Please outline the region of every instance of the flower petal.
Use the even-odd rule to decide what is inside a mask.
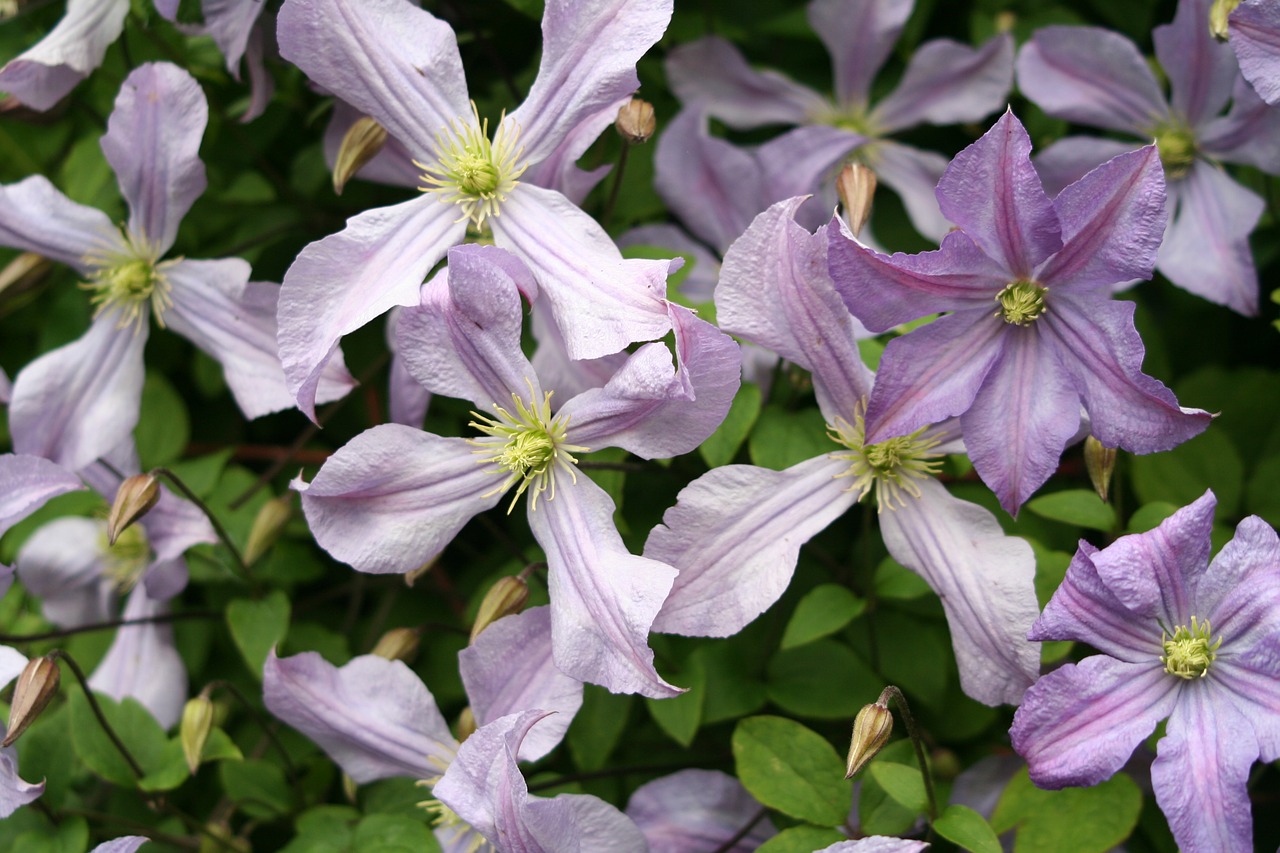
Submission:
[[[397,342],[396,333],[402,308],[396,307],[388,315],[385,337],[391,356],[388,380],[388,415],[391,422],[421,429],[432,396],[409,371]]]
[[[1273,175],[1280,173],[1280,112],[1262,100],[1242,78],[1237,77],[1233,90],[1231,109],[1226,115],[1210,120],[1198,130],[1200,150],[1216,160],[1254,166]]]
[[[421,779],[438,777],[453,758],[457,745],[427,686],[403,663],[369,655],[358,656],[341,667],[334,667],[313,651],[286,658],[278,658],[273,649],[265,661],[263,676],[263,700],[270,712],[317,743],[355,782],[364,783],[387,777],[407,776]]]
[[[605,130],[615,124],[619,109],[631,100],[628,96],[608,105],[595,114],[586,117],[564,137],[551,153],[536,164],[531,164],[520,180],[560,192],[575,204],[580,206],[590,192],[611,170],[612,166],[608,164],[589,170],[582,170],[575,165],[577,161]]]
[[[641,226],[628,230],[616,239],[618,247],[643,246],[659,247],[686,257],[686,265],[682,270],[685,275],[680,284],[680,292],[694,303],[710,302],[719,276],[720,264],[719,257],[677,225],[659,223]]]
[[[1230,16],[1230,43],[1236,54],[1243,75],[1267,104],[1274,105],[1280,103],[1280,76],[1274,72],[1280,61],[1280,8],[1268,0],[1244,0]]]
[[[924,236],[940,243],[952,229],[952,224],[941,212],[934,192],[948,165],[946,158],[935,152],[923,150],[889,140],[879,140],[872,149],[873,167],[878,179],[896,192],[903,203],[914,227]]]
[[[107,48],[120,36],[129,7],[129,0],[68,0],[66,14],[52,31],[33,47],[0,68],[0,90],[10,93],[26,106],[39,111],[50,109],[102,63]]]
[[[114,839],[95,846],[89,853],[135,853],[144,844],[151,840],[143,836],[126,836]]]
[[[1006,105],[1014,76],[1014,47],[1012,38],[1006,33],[994,37],[978,48],[945,39],[932,40],[915,51],[897,88],[880,102],[870,114],[869,119],[886,134],[924,123],[940,125],[977,121]]]
[[[68,265],[81,274],[87,273],[90,267],[84,258],[89,251],[103,248],[124,249],[120,232],[103,212],[71,201],[44,176],[34,175],[14,184],[0,186],[0,245],[31,252]]]
[[[394,136],[388,135],[383,146],[373,158],[363,165],[354,177],[365,180],[408,188],[416,188],[421,185],[422,169],[413,163],[414,155]],[[323,137],[324,160],[331,170],[335,164],[343,139],[353,124],[364,116],[357,109],[340,99],[334,99],[331,117]]]
[[[563,399],[570,399],[590,389],[604,387],[632,356],[626,350],[594,359],[574,360],[570,358],[562,335],[545,304],[535,303],[531,312],[533,335],[538,344],[530,363],[544,387],[555,389],[556,394]]]
[[[869,141],[868,137],[841,128],[823,125],[811,125],[796,128],[778,136],[757,148],[755,154],[763,175],[763,202],[771,203],[795,196],[813,193],[834,183],[834,177],[843,159]],[[826,215],[816,211],[820,224]],[[751,211],[752,217],[760,210]]]
[[[90,688],[116,699],[133,698],[142,704],[166,730],[179,722],[187,696],[188,680],[185,666],[174,645],[172,625],[160,621],[120,627],[104,658],[89,679]],[[122,615],[124,619],[142,619],[167,613],[169,609],[166,603],[149,599],[144,588],[138,587],[130,594]]]
[[[1064,138],[1050,145],[1035,156],[1033,162],[1047,192],[1054,197],[1060,194],[1067,186],[1080,180],[1096,168],[1115,157],[1135,150],[1136,143],[1093,137],[1072,136]]]
[[[645,783],[633,792],[627,804],[626,813],[638,826],[648,842],[650,853],[685,853],[721,849],[729,853],[742,853],[755,849],[777,833],[772,824],[761,812],[763,808],[737,779],[721,771],[690,768]],[[749,828],[745,835],[740,835],[745,826]]]
[[[362,432],[327,460],[310,484],[295,485],[302,493],[302,508],[318,543],[334,557],[362,571],[374,573],[406,572],[417,568],[442,551],[469,519],[499,502],[501,479],[477,461],[465,439],[443,438],[398,424],[383,424]]]
[[[812,28],[825,45],[833,63],[835,94],[840,105],[848,107],[865,107],[869,96],[872,80],[892,51],[911,13],[914,3],[897,0],[816,0],[807,6],[807,17]]]
[[[712,36],[678,46],[668,53],[665,66],[668,83],[686,108],[702,102],[710,115],[737,129],[747,129],[768,124],[803,124],[812,115],[828,109],[825,101],[815,92],[775,71],[755,71],[732,43],[720,37]]]
[[[111,583],[103,576],[107,567],[105,550],[106,538],[105,523],[100,520],[76,517],[66,517],[53,520],[37,529],[24,543],[15,560],[19,576],[28,592],[42,599],[41,612],[48,621],[60,627],[72,627],[106,620],[112,617],[116,599]]]
[[[4,482],[4,488],[0,490],[0,535],[38,509],[53,497],[83,488],[81,481],[69,471],[45,459],[33,456],[16,454],[0,454],[0,482]]]
[[[930,846],[928,842],[884,836],[868,836],[861,839],[837,842],[814,853],[920,853]]]
[[[1179,0],[1176,15],[1171,23],[1155,27],[1152,34],[1156,57],[1169,80],[1173,111],[1195,128],[1218,114],[1227,103],[1239,70],[1230,46],[1215,39],[1206,23],[1213,0]]]
[[[35,784],[27,783],[18,776],[16,747],[0,749],[0,819],[7,818],[19,808],[36,800],[44,793],[45,780]],[[5,731],[5,726],[0,723],[0,732]]]

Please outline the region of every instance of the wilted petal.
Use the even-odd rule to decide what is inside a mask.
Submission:
[[[14,454],[1,454],[0,459],[0,482],[4,482],[4,488],[0,490],[0,535],[42,506],[53,497],[83,488],[79,479],[69,471],[45,459],[33,456]]]
[[[524,739],[519,752],[520,760],[535,761],[545,756],[559,744],[582,703],[583,683],[558,671],[552,660],[552,634],[550,609],[543,605],[503,618],[486,627],[470,645],[459,653],[459,670],[477,726],[483,726],[503,716],[529,710],[555,711]]]
[[[374,573],[406,572],[417,568],[442,551],[469,519],[499,502],[501,480],[487,465],[479,464],[469,444],[461,438],[443,438],[395,423],[376,426],[358,435],[327,460],[310,484],[294,484],[302,493],[302,506],[316,541],[334,557],[362,571]]]
[[[334,667],[313,651],[286,658],[278,658],[273,650],[265,661],[263,676],[263,699],[270,712],[317,743],[351,778],[360,783],[398,776],[437,778],[452,759],[457,746],[428,688],[404,663],[370,655],[356,657],[342,667]]]
[[[84,275],[90,269],[85,257],[90,250],[125,248],[120,233],[102,211],[73,202],[43,176],[35,175],[14,184],[0,186],[0,245],[31,252],[68,265]]]
[[[1215,39],[1206,23],[1214,0],[1179,0],[1176,15],[1171,23],[1155,27],[1152,34],[1156,58],[1169,79],[1171,102],[1174,112],[1185,119],[1193,129],[1218,114],[1228,101],[1238,69],[1230,46]]]
[[[865,106],[873,78],[891,52],[912,10],[914,3],[900,0],[817,0],[808,6],[807,15],[812,28],[827,48],[833,63],[835,92],[839,103],[844,106]]]
[[[979,48],[944,39],[931,41],[921,46],[913,55],[898,87],[875,107],[868,118],[885,134],[924,123],[940,125],[977,121],[1006,105],[1014,74],[1014,48],[1012,39],[1007,33],[992,38]]]
[[[72,470],[81,469],[112,450],[129,437],[138,420],[144,374],[143,351],[148,331],[147,326],[119,328],[117,311],[100,315],[80,339],[47,353],[26,366],[16,377],[9,415],[15,452],[44,456]]]
[[[902,507],[882,507],[878,517],[887,549],[897,561],[921,575],[940,598],[948,620],[962,688],[967,695],[988,705],[1017,704],[1039,674],[1039,647],[1025,639],[1038,611],[1034,587],[1035,557],[1026,541],[1005,535],[995,517],[983,507],[953,498],[939,482],[931,478],[917,482],[921,497],[904,496]]]
[[[1237,76],[1233,91],[1231,109],[1226,115],[1210,120],[1198,130],[1198,140],[1201,150],[1214,159],[1253,166],[1274,175],[1280,173],[1280,112],[1259,98],[1247,82]],[[1275,76],[1280,79],[1280,64]]]
[[[656,779],[637,788],[628,802],[626,814],[642,831],[652,853],[702,853],[721,849],[727,853],[749,853],[776,834],[773,824],[763,815],[763,808],[737,779],[719,771],[690,768]],[[750,830],[744,835],[737,834],[750,825]],[[736,839],[732,846],[724,847],[732,839]]]
[[[31,803],[43,794],[45,786],[44,780],[36,784],[28,783],[19,777],[17,766],[17,751],[15,747],[0,749],[0,819],[6,818],[22,806]],[[0,733],[6,730],[4,725],[0,723]]]
[[[120,627],[106,655],[89,680],[90,687],[117,700],[135,698],[153,715],[163,728],[168,729],[179,721],[187,696],[187,674],[185,666],[174,645],[172,625],[154,622]],[[151,600],[140,586],[131,593],[122,615],[126,619],[140,619],[169,612],[167,603]]]
[[[703,101],[708,113],[733,128],[746,129],[768,124],[803,124],[810,116],[828,109],[826,102],[814,91],[774,71],[754,71],[734,45],[721,37],[712,36],[679,46],[668,53],[665,67],[668,83],[684,105],[690,106]]]
[[[871,156],[875,173],[882,182],[896,192],[902,201],[914,227],[925,237],[940,243],[952,228],[952,224],[941,212],[934,190],[948,166],[948,160],[936,152],[926,151],[888,140],[881,140],[876,143]]]
[[[1280,64],[1280,7],[1269,0],[1245,0],[1230,16],[1230,42],[1239,62],[1241,72],[1267,104],[1274,105],[1280,103],[1280,75],[1276,72]]]
[[[129,7],[129,0],[68,0],[66,14],[55,28],[43,39],[30,49],[0,68],[0,91],[9,92],[25,105],[39,111],[50,109],[102,63],[106,50],[120,35]]]
[[[1097,167],[1117,156],[1133,151],[1136,143],[1093,137],[1072,136],[1064,138],[1050,145],[1038,153],[1032,160],[1047,192],[1052,196],[1060,194],[1067,186],[1080,180]]]
[[[779,472],[742,464],[717,467],[686,486],[645,543],[644,555],[675,567],[680,573],[654,624],[654,630],[691,636],[729,636],[738,632],[778,599],[789,584],[801,546],[844,513],[857,499],[842,477],[850,463],[828,453]]]
[[[657,675],[647,637],[653,621],[669,591],[677,571],[668,565],[627,552],[613,520],[615,505],[606,493],[583,473],[574,483],[559,471],[556,495],[528,512],[530,527],[547,555],[555,663],[562,672],[581,680],[602,685],[614,692],[640,693],[655,698],[667,698],[682,692]]]
[[[41,611],[47,620],[60,627],[71,627],[111,619],[115,597],[111,584],[106,579],[106,534],[104,522],[87,518],[67,517],[54,520],[36,530],[25,542],[17,555],[16,566],[23,584],[29,592],[42,599]]]
[[[156,256],[163,255],[172,245],[183,217],[206,187],[205,168],[199,157],[199,148],[207,122],[208,108],[202,89],[186,71],[170,63],[147,63],[132,71],[122,86],[100,145],[116,175],[121,192],[130,208],[127,230],[135,239],[141,237]]]

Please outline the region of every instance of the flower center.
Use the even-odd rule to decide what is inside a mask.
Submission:
[[[1197,148],[1194,136],[1188,128],[1180,124],[1171,124],[1157,127],[1154,133],[1158,152],[1167,177],[1171,180],[1183,177],[1194,161]]]
[[[488,137],[488,122],[480,120],[473,101],[471,121],[464,118],[451,120],[449,127],[437,134],[434,163],[413,162],[423,170],[421,191],[440,194],[440,201],[459,205],[463,211],[460,220],[469,220],[477,231],[483,231],[486,218],[499,216],[501,204],[518,183],[528,164],[519,162],[524,150],[518,145],[519,129],[514,123],[501,120],[492,142]]]
[[[496,465],[489,473],[506,474],[503,483],[484,497],[503,492],[516,483],[521,482],[508,508],[509,514],[520,495],[529,489],[531,494],[531,509],[536,511],[538,497],[548,491],[547,501],[555,498],[555,468],[563,468],[576,483],[575,457],[572,452],[587,452],[588,448],[566,443],[568,418],[552,418],[550,403],[552,392],[546,393],[541,404],[535,401],[531,382],[528,402],[514,393],[512,411],[494,404],[496,419],[472,412],[476,420],[469,424],[484,433],[485,437],[470,440],[482,462]]]
[[[79,286],[91,293],[90,300],[96,307],[94,317],[117,310],[121,313],[117,326],[122,329],[133,325],[135,335],[146,322],[148,306],[159,324],[163,328],[163,312],[172,306],[171,292],[173,288],[164,271],[178,260],[158,262],[157,252],[125,235],[128,249],[123,250],[116,247],[87,253],[83,259],[90,268],[86,281]]]
[[[917,498],[922,494],[914,481],[936,474],[942,463],[939,454],[932,451],[940,442],[937,438],[923,438],[927,426],[908,435],[865,446],[865,413],[866,403],[864,398],[855,409],[853,425],[838,417],[834,425],[828,425],[828,435],[833,441],[849,449],[849,453],[837,452],[835,458],[850,461],[850,467],[836,477],[852,476],[853,482],[848,490],[856,492],[859,501],[874,488],[879,509],[894,509],[894,501],[905,507],[903,492]]]
[[[445,837],[447,849],[464,853],[496,853],[496,849],[473,827],[456,814],[453,810],[438,799],[429,798],[417,804],[431,815],[431,823],[434,828],[441,831]]]
[[[993,315],[1000,318],[1005,322],[1018,326],[1028,326],[1048,310],[1045,304],[1045,298],[1048,288],[1031,281],[1020,280],[1012,282],[999,292],[995,298],[1001,308]]]
[[[131,591],[144,574],[151,558],[151,550],[144,530],[141,525],[134,524],[120,532],[114,545],[108,544],[105,527],[101,533],[100,544],[104,567],[102,571],[103,576],[111,580],[121,594]]]
[[[1209,620],[1197,623],[1197,617],[1191,616],[1190,627],[1178,625],[1171,638],[1166,631],[1162,631],[1163,654],[1160,659],[1169,674],[1188,680],[1203,677],[1207,674],[1210,664],[1216,659],[1216,652],[1223,642],[1221,636],[1214,643]]]

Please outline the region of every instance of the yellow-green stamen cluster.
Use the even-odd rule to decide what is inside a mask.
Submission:
[[[910,434],[865,446],[865,400],[856,407],[853,425],[838,417],[834,425],[828,425],[828,435],[834,441],[850,449],[848,453],[839,452],[832,454],[835,458],[850,461],[850,466],[837,477],[853,477],[853,483],[848,490],[856,492],[859,502],[874,488],[878,509],[895,509],[894,503],[905,507],[905,493],[917,499],[921,493],[916,481],[937,473],[941,466],[940,454],[930,451],[940,443],[938,439],[924,437],[927,427]]]
[[[531,382],[528,402],[512,393],[513,412],[494,403],[496,419],[471,412],[477,420],[469,423],[488,437],[468,441],[478,447],[479,462],[497,465],[488,473],[507,474],[501,485],[484,496],[502,493],[518,482],[519,486],[508,508],[508,514],[513,509],[516,501],[527,489],[531,493],[531,510],[536,510],[539,496],[548,491],[547,501],[555,498],[555,468],[563,468],[576,483],[575,457],[572,452],[586,452],[589,448],[565,443],[568,418],[552,418],[550,403],[552,392],[546,393],[541,404],[535,401]]]
[[[144,573],[151,560],[151,549],[142,525],[134,524],[120,532],[114,545],[108,543],[106,530],[101,531],[100,546],[103,556],[103,576],[111,580],[121,594],[126,593],[133,589]]]
[[[1194,161],[1197,150],[1196,140],[1191,130],[1179,122],[1158,126],[1152,134],[1155,138],[1157,148],[1167,179],[1174,180],[1184,176]]]
[[[488,120],[481,121],[473,101],[471,120],[455,119],[436,138],[435,162],[430,164],[413,161],[423,172],[421,177],[425,185],[419,188],[425,192],[439,193],[443,202],[455,204],[463,208],[460,220],[469,220],[476,231],[483,231],[486,218],[499,216],[501,204],[516,186],[528,165],[520,162],[524,149],[518,145],[519,130],[514,123],[501,120],[492,142],[488,137]]]
[[[147,321],[148,307],[160,326],[164,327],[163,312],[172,306],[171,292],[172,286],[164,272],[165,268],[174,264],[177,260],[158,262],[158,252],[126,236],[127,249],[117,246],[91,251],[83,259],[90,269],[85,281],[80,286],[91,293],[90,300],[96,307],[94,318],[112,311],[119,311],[118,327],[122,329],[132,325],[135,335]]]
[[[1162,631],[1162,641],[1164,653],[1159,659],[1169,674],[1188,680],[1205,677],[1211,664],[1216,658],[1216,652],[1223,642],[1221,636],[1213,642],[1211,626],[1208,620],[1198,623],[1197,617],[1191,616],[1190,626],[1177,626],[1171,638],[1167,631]]]
[[[998,293],[995,299],[1001,308],[993,315],[1002,319],[1007,323],[1018,326],[1028,326],[1048,310],[1044,300],[1048,289],[1032,281],[1013,281]]]

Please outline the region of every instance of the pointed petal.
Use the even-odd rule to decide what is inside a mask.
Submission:
[[[1007,33],[992,38],[979,48],[944,39],[930,41],[915,51],[897,88],[880,102],[871,113],[870,120],[886,134],[924,123],[940,125],[977,121],[1007,105],[1014,74],[1014,48],[1012,39]]]
[[[755,849],[777,833],[768,818],[755,820],[762,807],[737,779],[721,771],[690,768],[645,783],[633,792],[627,804],[626,813],[644,833],[651,853],[687,853],[724,848],[732,853]],[[739,835],[745,825],[750,827],[746,835]]]
[[[11,526],[29,515],[55,496],[83,488],[79,479],[69,471],[45,459],[29,455],[1,454],[0,459],[0,479],[5,485],[0,491],[0,534],[6,532]]]
[[[529,710],[554,711],[523,740],[518,756],[520,760],[535,761],[550,753],[561,741],[583,701],[583,683],[558,671],[552,660],[552,634],[550,608],[541,606],[498,620],[483,630],[470,645],[459,653],[460,673],[477,726],[483,726],[504,716]]]
[[[616,352],[633,342],[661,337],[670,327],[665,301],[668,261],[626,260],[598,223],[558,193],[523,183],[503,202],[502,215],[492,220],[495,243],[512,251],[530,267],[540,287],[541,296],[549,302],[573,358],[593,358]]]
[[[148,331],[147,326],[119,328],[116,311],[99,316],[82,337],[31,362],[16,377],[9,417],[16,452],[44,456],[72,470],[82,468],[117,447],[129,437],[138,420],[144,374],[143,351]]]
[[[0,245],[31,252],[68,265],[84,275],[89,269],[84,257],[91,249],[124,248],[120,233],[104,212],[72,202],[42,175],[34,175],[14,184],[0,186]]]
[[[1027,97],[1048,113],[1081,124],[1129,132],[1146,137],[1155,125],[1169,117],[1169,110],[1155,76],[1133,42],[1113,31],[1095,27],[1049,26],[1038,29],[1030,41],[1021,48],[1017,61],[1018,87]]]
[[[259,2],[246,2],[242,0],[202,0],[201,9],[204,23],[201,31],[212,38],[225,58],[228,70],[237,80],[239,65],[249,45],[250,35],[265,6]]]
[[[1225,115],[1211,120],[1201,127],[1198,134],[1200,149],[1214,159],[1253,166],[1271,174],[1280,174],[1280,112],[1259,98],[1247,82],[1237,76],[1233,90],[1231,110]],[[1280,42],[1280,33],[1276,37]]]
[[[890,54],[915,4],[898,0],[817,0],[807,6],[807,14],[811,27],[825,45],[833,63],[835,92],[839,104],[847,106],[866,106],[873,78]]]
[[[585,5],[571,0],[547,0],[542,21],[543,44],[538,74],[524,102],[507,120],[519,128],[527,159],[536,163],[548,157],[585,120],[640,88],[634,65],[661,37],[671,19],[673,0],[606,0]]]
[[[876,175],[883,183],[895,191],[903,203],[914,227],[925,237],[940,243],[952,228],[952,223],[943,216],[934,191],[949,164],[946,158],[934,152],[919,149],[888,140],[881,140],[875,144],[872,164]]]
[[[443,550],[469,519],[499,502],[501,478],[478,462],[467,442],[459,438],[443,438],[398,424],[383,424],[362,432],[327,460],[310,484],[300,487],[303,511],[318,543],[334,557],[362,571],[374,573],[406,572],[419,567]]]
[[[173,630],[170,624],[153,622],[121,627],[102,661],[89,679],[90,687],[115,699],[133,698],[140,702],[166,730],[179,722],[187,696],[187,671],[173,643]],[[130,595],[122,615],[126,619],[141,619],[166,613],[169,609],[166,603],[151,600],[144,589],[137,587]]]
[[[722,466],[706,473],[680,491],[677,504],[666,511],[662,523],[650,531],[643,554],[677,568],[679,575],[654,624],[654,630],[690,636],[729,636],[738,632],[778,599],[789,584],[801,546],[843,514],[857,499],[841,476],[848,469],[848,462],[828,453],[779,472],[747,465]]]
[[[34,46],[0,68],[0,90],[10,93],[26,106],[39,111],[50,109],[102,63],[106,50],[120,35],[129,7],[129,0],[68,0],[66,14],[49,34]]]
[[[1227,103],[1238,71],[1236,62],[1230,46],[1215,39],[1206,23],[1213,0],[1179,0],[1176,15],[1171,23],[1155,27],[1152,34],[1156,57],[1169,80],[1172,108],[1194,128],[1216,116]]]
[[[1261,672],[1274,669],[1280,677],[1280,658],[1263,654],[1273,641],[1275,624],[1274,612],[1280,604],[1280,585],[1276,584],[1276,574],[1280,567],[1280,542],[1274,529],[1257,516],[1249,516],[1240,523],[1234,536],[1213,559],[1207,571],[1190,578],[1192,612],[1211,618],[1214,625],[1231,633],[1232,658]]]
[[[349,219],[345,230],[306,246],[284,276],[278,309],[279,351],[288,387],[303,412],[313,419],[317,390],[327,363],[336,351],[339,339],[395,306],[418,304],[418,290],[427,273],[465,233],[465,224],[455,219],[455,209],[427,196],[389,207],[370,210]]]
[[[1097,167],[1115,157],[1135,150],[1136,143],[1093,137],[1066,137],[1048,146],[1032,159],[1047,192],[1052,196],[1057,196],[1069,185],[1078,181]]]
[[[659,677],[653,665],[653,652],[646,643],[651,624],[671,588],[676,572],[669,565],[628,553],[613,521],[614,503],[603,490],[583,474],[573,483],[560,471],[556,495],[528,513],[530,526],[547,555],[555,663],[562,672],[579,679],[602,685],[614,692],[638,693],[655,698],[668,698],[682,692]]]
[[[1275,72],[1280,63],[1280,7],[1267,0],[1245,0],[1230,16],[1230,43],[1236,54],[1241,72],[1265,102],[1271,105],[1280,104],[1280,75]]]
[[[418,158],[429,157],[434,150],[435,137],[454,120],[470,118],[466,83],[454,33],[448,25],[405,0],[288,0],[279,13],[277,34],[281,55],[304,71],[315,82],[375,119]]]
[[[313,651],[281,659],[272,650],[265,662],[263,674],[263,701],[271,713],[314,741],[358,784],[396,776],[437,778],[452,759],[457,746],[428,688],[405,664],[370,655],[356,657],[342,667],[334,667]]]
[[[43,794],[45,786],[44,780],[37,784],[28,783],[19,777],[17,765],[17,751],[15,747],[0,749],[0,819],[7,818],[19,808],[36,800]],[[0,732],[5,731],[5,726],[0,723]]]
[[[811,116],[829,109],[823,98],[810,89],[774,71],[754,71],[734,45],[721,37],[712,36],[679,46],[668,53],[665,67],[669,85],[686,108],[703,101],[710,115],[737,129],[746,129],[768,124],[805,124]]]
[[[121,193],[131,209],[127,230],[135,240],[141,238],[158,257],[166,253],[173,243],[181,220],[206,187],[205,168],[199,157],[199,148],[207,122],[208,108],[202,89],[186,71],[168,63],[147,63],[135,69],[123,83],[100,146],[116,174]]]
[[[56,519],[38,528],[25,542],[17,555],[16,568],[24,585],[30,593],[42,599],[41,611],[47,620],[60,627],[71,627],[105,620],[112,617],[115,596],[104,576],[107,567],[104,550],[106,533],[104,522],[87,518],[67,517]]]
[[[1058,789],[1071,785],[1094,785],[1110,777],[1125,764],[1134,749],[1153,732],[1157,723],[1169,715],[1176,702],[1182,680],[1169,676],[1155,659],[1142,663],[1125,663],[1098,654],[1077,664],[1067,664],[1044,676],[1028,690],[1014,717],[1011,735],[1015,750],[1027,760],[1032,781],[1041,788]]]

